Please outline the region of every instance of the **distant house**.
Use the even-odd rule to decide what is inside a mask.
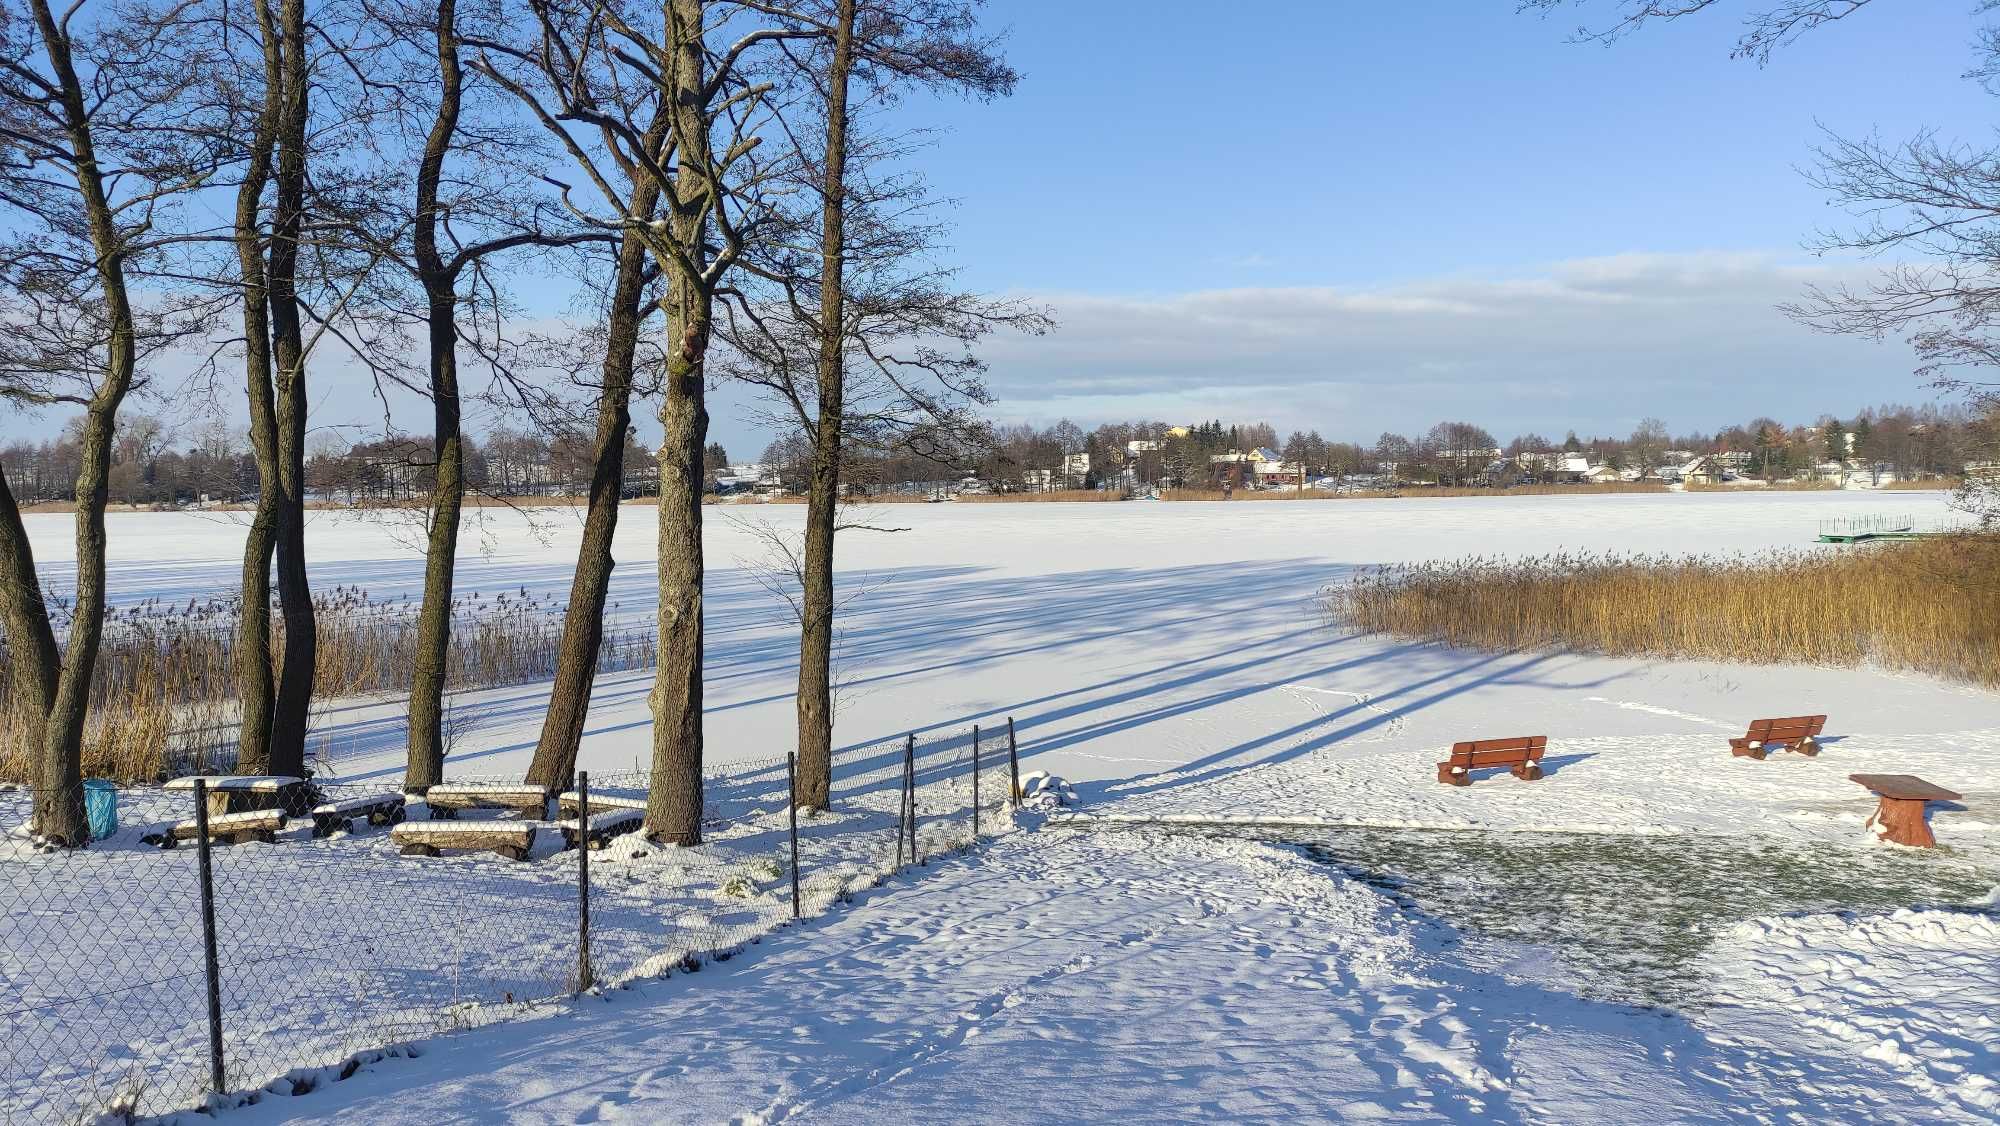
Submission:
[[[1697,455],[1676,469],[1669,471],[1674,479],[1691,484],[1718,484],[1731,479],[1735,476],[1716,455]]]

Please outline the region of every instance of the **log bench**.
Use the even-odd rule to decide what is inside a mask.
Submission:
[[[433,820],[429,821],[408,821],[395,825],[391,832],[393,842],[400,846],[401,855],[436,857],[444,851],[478,851],[489,850],[516,861],[527,860],[537,829],[536,822],[501,820],[477,821]]]
[[[285,827],[286,818],[281,810],[273,808],[211,815],[207,820],[208,835],[211,842],[248,843],[252,841],[274,842],[276,833]],[[173,849],[180,841],[195,840],[200,834],[200,824],[193,818],[174,823],[165,833],[150,836],[145,839],[165,849]]]
[[[466,809],[496,809],[510,811],[524,818],[540,820],[547,814],[548,794],[542,787],[530,785],[465,783],[443,783],[431,787],[422,795],[436,819],[450,819]]]
[[[589,804],[592,811],[617,810],[645,810],[648,800],[644,797],[628,797],[603,794],[594,790],[589,796]],[[577,816],[579,805],[579,793],[571,789],[558,796],[558,810],[561,817],[573,819]]]
[[[1745,736],[1730,740],[1732,756],[1764,760],[1771,750],[1789,750],[1811,757],[1819,752],[1818,737],[1822,731],[1827,717],[1823,715],[1756,719],[1750,724]]]
[[[1957,801],[1962,796],[1909,774],[1851,774],[1849,778],[1879,796],[1878,810],[1863,824],[1876,828],[1878,836],[1894,843],[1925,848],[1934,847],[1936,842],[1925,817],[1925,806],[1932,801]]]
[[[314,837],[326,837],[337,831],[351,831],[355,821],[360,820],[372,825],[392,825],[403,821],[405,816],[405,797],[399,793],[384,792],[356,796],[325,803],[311,809]]]
[[[1459,786],[1469,786],[1471,770],[1505,766],[1518,778],[1527,782],[1543,778],[1540,762],[1546,746],[1547,736],[1523,736],[1461,742],[1454,745],[1448,760],[1437,764],[1438,782]]]
[[[614,837],[636,831],[642,826],[644,819],[644,808],[618,808],[592,814],[581,831],[576,818],[558,822],[558,827],[563,835],[565,850],[578,847],[580,841],[593,852],[607,847]],[[592,794],[591,805],[593,809],[597,807],[597,798]]]
[[[285,812],[297,813],[305,800],[303,794],[305,783],[301,778],[289,776],[194,775],[171,779],[164,785],[167,790],[193,791],[197,781],[206,782],[208,810],[212,817],[251,810],[275,808]]]

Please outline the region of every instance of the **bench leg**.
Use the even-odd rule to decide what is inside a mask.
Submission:
[[[1747,741],[1739,740],[1731,740],[1731,756],[1740,757],[1746,757],[1761,761],[1765,759],[1768,752],[1766,747],[1762,746],[1754,748],[1747,745]]]
[[[1926,801],[1909,799],[1894,799],[1882,797],[1876,814],[1871,819],[1880,837],[1893,843],[1922,848],[1935,847],[1936,842],[1925,817]]]
[[[407,856],[436,857],[441,854],[435,846],[419,843],[409,843],[400,847],[400,854]]]
[[[496,852],[503,857],[516,861],[524,861],[528,859],[528,850],[510,845],[504,845],[494,848]]]
[[[1458,786],[1469,786],[1469,772],[1455,772],[1450,763],[1439,763],[1437,770],[1438,782]]]
[[[1541,780],[1543,776],[1542,768],[1539,763],[1531,762],[1521,764],[1511,768],[1511,772],[1519,779],[1525,781],[1532,781]]]
[[[1816,757],[1819,752],[1819,746],[1816,740],[1810,739],[1805,739],[1789,746],[1788,750],[1810,757]]]

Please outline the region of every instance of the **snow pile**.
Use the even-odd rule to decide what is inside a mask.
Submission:
[[[2000,917],[1981,910],[1903,909],[1880,915],[1825,914],[1748,921],[1718,939],[1708,964],[1719,995],[1732,999],[1708,1017],[1723,1038],[1795,1056],[1807,1072],[1836,1068],[1877,1072],[1934,1100],[1948,1116],[1987,1120],[2000,1116]]]
[[[1024,775],[1021,780],[1023,808],[1044,811],[1051,811],[1080,804],[1077,793],[1067,781],[1046,771],[1036,770]]]

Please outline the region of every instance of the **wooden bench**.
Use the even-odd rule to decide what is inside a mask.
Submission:
[[[1732,755],[1762,760],[1774,749],[1789,750],[1812,757],[1817,755],[1819,748],[1817,738],[1823,729],[1827,717],[1823,715],[1754,720],[1744,737],[1730,740]]]
[[[437,857],[445,850],[462,851],[490,850],[510,859],[521,861],[528,859],[538,826],[536,822],[501,820],[481,821],[434,820],[430,821],[406,821],[392,828],[392,840],[399,846],[402,855]]]
[[[238,844],[258,841],[269,843],[275,841],[275,834],[286,826],[286,817],[280,809],[268,809],[209,815],[207,820],[209,840]],[[200,835],[199,823],[193,818],[174,823],[164,834],[149,835],[146,839],[164,849],[173,849],[179,841],[194,840]]]
[[[1437,764],[1438,782],[1465,787],[1471,783],[1470,772],[1476,769],[1505,766],[1518,778],[1525,781],[1539,780],[1543,775],[1539,764],[1546,746],[1547,736],[1524,736],[1461,742],[1454,745],[1448,760]]]
[[[1849,778],[1879,796],[1879,808],[1864,824],[1876,827],[1879,836],[1894,843],[1925,848],[1934,847],[1936,842],[1925,817],[1925,806],[1932,801],[1957,801],[1962,796],[1909,774],[1851,774]]]
[[[304,779],[288,776],[197,775],[171,779],[164,785],[167,790],[193,791],[197,781],[206,782],[208,811],[213,816],[258,809],[278,809],[285,812],[298,813],[304,800]]]
[[[385,792],[357,796],[326,803],[313,808],[310,814],[314,822],[313,837],[326,837],[337,831],[351,831],[354,822],[360,819],[371,825],[393,825],[405,819],[405,797],[399,793]]]
[[[646,797],[628,797],[603,794],[593,791],[589,797],[589,804],[593,812],[616,809],[644,811],[647,805]],[[558,810],[561,817],[573,819],[577,816],[579,805],[579,793],[573,790],[562,793],[558,798]]]
[[[461,811],[469,809],[497,809],[511,811],[524,818],[539,820],[547,815],[548,793],[542,787],[530,785],[460,783],[447,783],[431,786],[423,796],[434,817],[440,819],[452,819]]]
[[[644,808],[620,808],[592,814],[581,833],[575,817],[557,824],[563,835],[565,850],[578,847],[580,842],[594,851],[606,848],[614,837],[637,831],[644,822]],[[596,795],[592,795],[591,804],[594,809],[597,803]]]

